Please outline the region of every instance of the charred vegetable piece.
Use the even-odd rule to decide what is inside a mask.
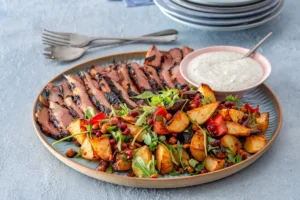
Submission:
[[[198,108],[193,109],[189,111],[187,111],[188,116],[189,116],[192,121],[196,121],[199,125],[203,124],[211,117],[218,107],[219,106],[219,102],[215,102],[213,103],[207,104]]]
[[[190,122],[189,118],[187,116],[183,111],[179,110],[168,123],[166,128],[167,128],[168,131],[172,133],[180,133],[182,132],[189,126]]]
[[[113,170],[116,171],[127,171],[132,169],[132,161],[127,159],[127,158],[125,153],[118,153],[116,156],[116,161],[112,166]]]
[[[264,134],[268,128],[269,124],[269,113],[267,112],[263,112],[265,113],[261,113],[257,118],[256,116],[256,121],[258,125],[257,128],[261,130],[262,130],[262,134]]]
[[[206,170],[210,172],[218,170],[223,168],[225,164],[225,160],[224,159],[220,159],[214,158],[210,156],[207,156],[204,161],[204,166]]]
[[[228,131],[223,117],[220,115],[218,115],[214,117],[209,119],[207,123],[207,128],[212,136],[217,137],[219,137],[223,135],[227,134]]]
[[[221,138],[221,145],[225,147],[230,149],[234,156],[236,155],[238,151],[242,148],[242,144],[241,143],[239,140],[239,139],[232,135],[226,135]]]
[[[233,122],[237,122],[243,118],[244,114],[242,111],[233,109],[229,109],[229,113],[230,117]]]
[[[267,143],[266,141],[266,137],[263,135],[252,135],[247,137],[245,142],[244,144],[244,148],[247,152],[252,153],[256,153],[262,149],[266,144]]]
[[[134,153],[134,157],[132,161],[132,169],[135,176],[140,177],[143,173],[140,168],[136,167],[136,157],[140,157],[143,161],[145,165],[148,165],[152,158],[152,154],[147,145],[145,145],[137,149]]]
[[[92,139],[90,139],[90,142],[94,150],[101,159],[109,162],[112,157],[112,151],[110,143],[110,141],[109,137],[101,137],[99,138],[95,137]]]
[[[216,98],[214,93],[212,89],[206,84],[204,84],[202,83],[198,89],[199,93],[200,91],[201,93],[204,97],[204,98],[208,98],[211,99],[212,102],[215,102],[216,100]]]
[[[189,107],[188,103],[188,99],[182,99],[175,101],[175,103],[171,106],[166,107],[166,109],[169,113],[173,114],[180,110],[185,111],[187,111]]]
[[[166,128],[165,123],[165,117],[167,114],[168,113],[164,106],[157,106],[155,113],[153,117],[153,130],[155,133],[165,135],[163,134],[168,134],[170,133],[168,129]]]
[[[199,161],[203,161],[204,160],[206,156],[205,151],[205,137],[203,132],[201,131],[203,130],[197,130],[195,134],[193,135],[190,146],[190,150],[192,155],[195,159]]]
[[[156,160],[157,162],[156,167],[159,173],[163,175],[170,173],[174,169],[174,165],[172,161],[171,155],[168,149],[162,144],[158,144],[156,151]]]
[[[239,124],[240,123],[232,122],[226,122],[226,126],[228,130],[228,134],[230,135],[239,136],[249,136],[251,131],[252,130],[248,128]]]

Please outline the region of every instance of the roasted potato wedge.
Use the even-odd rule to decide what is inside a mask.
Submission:
[[[239,124],[240,123],[232,122],[228,122],[227,120],[226,125],[228,130],[228,134],[230,135],[239,136],[249,136],[251,131],[252,130],[248,128]]]
[[[182,160],[189,160],[190,158],[190,157],[186,150],[183,149],[182,154]],[[174,157],[177,163],[180,163],[180,155],[178,151],[174,154]]]
[[[224,159],[220,159],[214,158],[210,156],[207,156],[204,161],[204,166],[206,170],[210,172],[218,170],[223,168],[225,164],[225,160]]]
[[[134,152],[134,157],[132,161],[132,169],[134,174],[138,177],[140,177],[142,175],[142,171],[138,168],[135,167],[135,157],[139,156],[140,157],[141,157],[146,165],[150,162],[152,158],[152,154],[147,145],[145,145],[139,148],[135,151]]]
[[[195,159],[199,161],[203,161],[204,160],[206,156],[205,151],[205,145],[204,143],[205,137],[201,130],[197,130],[195,134],[193,136],[190,145],[190,150],[192,155]]]
[[[219,102],[212,102],[214,103],[207,104],[203,106],[193,109],[187,112],[188,116],[192,119],[191,120],[195,121],[200,125],[204,124],[213,114],[215,112],[219,105]]]
[[[171,119],[166,127],[171,133],[180,133],[182,132],[189,126],[190,122],[189,118],[187,116],[183,111],[179,110],[174,115],[172,119]]]
[[[261,130],[262,130],[262,134],[264,134],[268,128],[269,124],[269,113],[267,112],[263,112],[265,113],[261,113],[257,118],[256,116],[256,120],[258,124],[257,128]]]
[[[198,91],[201,92],[205,99],[206,98],[210,98],[212,101],[212,102],[216,102],[216,98],[214,93],[212,89],[206,84],[203,84],[203,83],[199,86]]]
[[[130,133],[132,136],[133,137],[134,137],[139,133],[142,128],[142,127],[137,126],[127,123],[127,124],[128,129],[129,127]],[[146,134],[146,130],[143,130],[139,135],[136,140],[138,142],[143,142],[143,135]]]
[[[112,157],[112,151],[110,143],[109,137],[102,137],[98,138],[94,137],[94,138],[89,140],[94,150],[101,159],[109,162]]]
[[[132,169],[132,162],[131,160],[127,160],[126,155],[125,153],[118,153],[116,156],[116,161],[112,166],[113,170],[116,171],[127,171]]]
[[[157,133],[158,134],[163,135],[170,134],[170,131],[165,127],[167,126],[165,126],[163,121],[158,121],[154,120],[153,127],[153,131]]]
[[[88,137],[87,137],[83,143],[80,148],[80,153],[82,158],[89,160],[95,160],[99,159],[99,157],[95,151],[94,150],[90,141]]]
[[[231,119],[233,122],[237,122],[241,119],[243,118],[244,114],[242,111],[233,109],[229,109],[229,115]],[[229,121],[228,119],[227,121]]]
[[[163,144],[159,144],[157,147],[156,152],[156,160],[157,162],[156,167],[159,173],[163,175],[166,174],[170,173],[174,169],[174,165],[172,161],[171,155],[168,149]]]
[[[221,141],[221,145],[230,149],[234,155],[236,155],[238,151],[242,148],[242,145],[238,138],[234,137],[236,136],[230,135],[226,135],[222,137],[220,141]]]
[[[229,109],[225,109],[227,108],[223,109],[222,109],[218,111],[218,114],[222,116],[223,117],[225,121],[231,121],[231,118],[229,114]]]
[[[78,119],[73,121],[72,121],[70,125],[69,125],[67,129],[68,129],[68,132],[72,135],[86,131],[85,126],[84,128],[85,120],[83,119]],[[78,135],[74,136],[74,137],[81,146],[84,142],[86,138],[86,134],[80,134],[82,135]]]
[[[244,144],[244,148],[247,152],[251,153],[255,153],[262,149],[266,144],[267,143],[266,141],[266,137],[263,135],[252,135],[247,137]]]
[[[137,120],[137,118],[127,115],[123,115],[125,116],[122,116],[122,119],[128,123],[134,124]]]

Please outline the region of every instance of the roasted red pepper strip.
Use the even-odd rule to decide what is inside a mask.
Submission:
[[[101,120],[105,119],[106,117],[104,113],[100,113],[96,115],[91,119],[90,118],[90,123],[93,125],[97,123]]]
[[[228,130],[225,123],[224,118],[220,115],[218,115],[214,117],[209,119],[207,123],[207,128],[212,136],[217,137],[219,137],[223,135],[227,134]]]
[[[164,106],[159,105],[158,107],[157,105],[156,111],[153,117],[154,122],[153,127],[153,131],[157,133],[157,134],[166,135],[164,134],[169,134],[169,132],[164,125],[164,120],[167,113],[168,113]],[[159,117],[160,119],[156,118]]]
[[[168,113],[165,107],[160,105],[158,105],[157,108],[157,110],[155,114],[157,116],[164,116]]]
[[[252,108],[249,104],[245,104],[244,108],[245,106],[245,110],[246,109],[250,111],[250,113],[260,112],[259,111],[259,106],[258,104],[256,108]]]

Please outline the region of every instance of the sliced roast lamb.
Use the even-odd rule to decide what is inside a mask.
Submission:
[[[165,85],[166,87],[171,88],[175,88],[175,85],[171,77],[170,70],[173,66],[173,61],[171,55],[169,53],[165,53],[164,57],[164,61],[160,70],[160,76],[161,80]]]
[[[106,98],[103,92],[102,91],[97,89],[94,85],[94,83],[90,75],[86,72],[79,72],[79,75],[82,79],[86,87],[86,90],[90,97],[90,98],[95,106],[102,112],[105,113],[109,113],[111,110],[111,105]]]
[[[71,115],[75,118],[84,118],[84,114],[83,113],[80,109],[75,103],[73,100],[73,94],[70,88],[70,85],[66,82],[64,82],[59,85],[60,90],[61,94],[63,97],[65,105],[67,106]]]
[[[182,48],[182,52],[183,56],[184,57],[190,53],[194,51],[194,49],[187,47],[189,46],[185,46]]]
[[[120,82],[121,86],[125,89],[130,96],[135,96],[140,93],[138,89],[131,79],[129,74],[129,70],[128,66],[124,63],[120,63],[122,64],[119,64],[118,70],[120,77]]]
[[[181,61],[183,57],[181,50],[182,49],[176,48],[172,48],[174,49],[169,50],[169,52],[175,64],[180,64]]]
[[[161,66],[162,59],[163,55],[156,47],[154,44],[151,49],[147,52],[144,64],[147,65],[157,68]]]
[[[59,130],[62,137],[65,137],[69,135],[67,128],[72,121],[73,119],[69,112],[68,108],[64,106],[59,104],[56,102],[50,101],[49,104],[50,104],[49,108],[48,112],[49,110],[50,121],[52,121],[55,127]]]
[[[188,86],[189,84],[182,76],[180,72],[180,67],[179,65],[175,65],[171,70],[171,75],[172,79],[174,82],[176,86],[176,88],[181,89],[182,89]]]
[[[144,65],[145,74],[148,76],[149,82],[151,86],[155,91],[162,90],[164,89],[164,87],[160,80],[159,75],[158,77],[158,73],[156,69],[156,68],[153,67],[145,64]]]
[[[57,102],[60,104],[63,104],[63,99],[61,95],[59,87],[56,84],[52,83],[48,83],[45,90],[47,97],[48,101]]]
[[[59,131],[53,124],[50,120],[50,117],[48,112],[48,108],[44,106],[43,106],[37,111],[36,115],[36,119],[38,123],[39,124],[42,131],[45,135],[50,137],[56,140],[61,139],[62,137]]]
[[[92,107],[97,113],[97,110],[89,98],[89,96],[86,92],[85,86],[83,84],[80,78],[80,77],[72,75],[65,75],[65,77],[68,81],[70,83],[74,98],[74,99],[76,103],[84,114],[87,111],[88,107]]]
[[[138,86],[140,91],[143,92],[149,90],[147,91],[152,91],[152,88],[149,82],[147,77],[144,72],[142,67],[140,67],[137,63],[133,62],[129,64],[130,74],[132,78],[135,82],[137,86]]]

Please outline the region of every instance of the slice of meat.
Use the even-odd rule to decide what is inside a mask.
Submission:
[[[109,103],[113,105],[117,105],[121,103],[121,101],[118,97],[111,89],[103,77],[100,72],[103,71],[102,68],[98,67],[95,68],[93,67],[89,69],[91,75],[97,82],[101,91],[105,93],[104,94],[106,98],[109,102]]]
[[[79,72],[79,75],[82,79],[85,84],[88,95],[89,93],[90,98],[94,104],[100,111],[104,113],[108,113],[111,112],[111,105],[106,98],[103,92],[97,89],[94,85],[94,83],[90,75],[86,72]]]
[[[122,87],[121,85],[110,78],[106,76],[102,76],[110,87],[112,91],[113,92],[118,95],[118,97],[124,104],[125,102],[127,106],[132,109],[132,108],[136,108],[138,105],[133,101],[132,101],[127,93]]]
[[[71,115],[75,118],[79,118],[83,119],[84,118],[84,114],[83,113],[80,109],[75,103],[73,100],[73,94],[70,88],[70,85],[66,82],[64,82],[60,84],[59,88],[64,100],[65,105],[67,106]]]
[[[59,131],[53,124],[50,120],[49,114],[48,112],[48,108],[44,106],[37,111],[36,116],[36,120],[40,126],[40,127],[42,131],[45,135],[50,137],[56,140],[61,139],[61,135]]]
[[[69,112],[69,111],[66,107],[61,105],[56,102],[50,101],[49,104],[50,104],[49,108],[48,112],[49,110],[50,121],[52,121],[54,125],[60,132],[62,137],[68,136],[69,134],[67,130],[67,128],[72,121],[73,118],[72,117]]]
[[[131,79],[129,74],[129,70],[128,66],[124,63],[121,63],[119,66],[118,70],[120,77],[120,82],[121,86],[125,89],[130,96],[134,96],[140,93],[138,89]]]
[[[142,67],[140,67],[137,63],[133,62],[131,64],[130,62],[129,69],[130,69],[129,71],[132,78],[135,82],[136,84],[139,88],[141,92],[145,92],[143,91],[148,90],[152,91],[152,89],[147,77],[144,72]]]
[[[182,49],[176,48],[172,48],[174,49],[169,50],[169,52],[171,56],[172,57],[175,64],[180,64],[181,61],[183,57],[181,50]]]
[[[162,83],[161,82],[156,69],[153,67],[145,64],[144,66],[145,72],[148,77],[149,82],[151,86],[155,91],[162,90],[164,89],[164,87]]]
[[[174,82],[176,86],[176,88],[181,89],[182,89],[188,86],[189,84],[183,77],[180,72],[180,67],[179,65],[175,65],[171,70],[171,75],[172,79]]]
[[[167,52],[164,56],[164,61],[161,68],[160,73],[160,77],[162,81],[166,86],[166,87],[174,89],[175,87],[175,85],[171,77],[170,70],[173,66],[173,61],[171,55],[168,53]]]
[[[157,68],[161,66],[162,58],[163,54],[157,49],[155,45],[153,45],[151,49],[147,52],[146,57],[144,63],[146,65],[147,65]]]
[[[97,113],[97,110],[89,98],[88,93],[87,95],[85,87],[80,79],[80,77],[72,75],[65,75],[65,77],[68,81],[71,86],[72,91],[73,93],[74,99],[76,103],[84,114],[88,108],[88,107],[92,107]]]
[[[190,53],[194,51],[194,49],[187,47],[189,46],[184,46],[181,51],[182,51],[183,57],[184,57]]]
[[[50,101],[57,102],[60,104],[63,104],[63,100],[61,96],[61,94],[59,88],[56,84],[52,83],[48,83],[45,90],[47,96],[47,100],[50,102]]]

